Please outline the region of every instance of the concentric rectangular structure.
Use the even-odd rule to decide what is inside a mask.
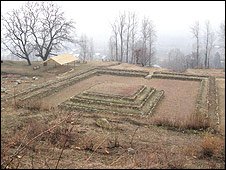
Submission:
[[[164,92],[163,89],[159,91],[151,87],[147,87],[142,85],[127,85],[120,83],[102,83],[104,84],[99,84],[86,90],[81,93],[62,103],[60,106],[61,107],[72,110],[93,111],[123,114],[136,114],[147,115],[151,114],[156,105],[163,96]]]

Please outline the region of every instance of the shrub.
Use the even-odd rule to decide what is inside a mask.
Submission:
[[[224,160],[225,154],[225,152],[224,139],[221,138],[217,136],[213,136],[212,134],[207,134],[209,133],[205,134],[203,139],[201,143],[200,159],[201,158],[208,158],[213,157]]]
[[[180,120],[175,118],[170,118],[167,116],[155,116],[153,119],[153,123],[158,126],[163,126],[177,128],[181,130],[187,129],[198,130],[204,130],[210,127],[210,121],[209,117],[207,117],[203,114],[193,113],[195,114],[192,114],[188,117],[187,118],[185,117]]]
[[[38,99],[34,100],[35,99],[31,100],[22,100],[24,101],[20,100],[15,102],[15,107],[18,108],[24,108],[34,111],[39,111],[50,110],[50,106],[49,108],[48,104],[41,102],[43,101]]]
[[[48,129],[48,127],[46,123],[37,120],[31,119],[31,120],[28,125],[27,135],[28,139],[31,139],[35,137],[44,131]],[[41,140],[42,140],[44,136],[41,136]]]
[[[153,119],[153,123],[158,126],[162,126],[171,127],[179,128],[180,126],[179,121],[176,121],[176,119],[170,119],[169,117],[165,116],[155,116]]]
[[[208,129],[206,128],[210,127],[210,118],[204,114],[197,112],[198,113],[191,114],[185,123],[185,128],[197,130],[204,129]]]

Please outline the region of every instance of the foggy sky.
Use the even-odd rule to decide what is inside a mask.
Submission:
[[[184,1],[179,2],[177,1],[55,1],[61,7],[68,19],[73,19],[76,24],[76,33],[79,37],[82,34],[86,34],[88,37],[93,38],[95,49],[103,49],[107,52],[109,38],[112,33],[110,23],[114,22],[115,18],[119,15],[119,12],[130,11],[137,13],[140,23],[144,16],[149,17],[154,23],[156,27],[158,39],[157,44],[159,49],[163,50],[165,49],[178,47],[184,50],[191,50],[193,41],[191,32],[190,31],[190,26],[196,21],[200,21],[200,25],[204,30],[204,22],[209,19],[213,29],[217,31],[221,22],[225,19],[225,1],[192,1],[188,2]],[[10,10],[18,8],[25,2],[23,1],[1,1],[1,14],[3,15]]]

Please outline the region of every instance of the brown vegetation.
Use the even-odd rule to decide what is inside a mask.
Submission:
[[[224,133],[216,133],[210,130],[214,119],[203,112],[196,112],[196,100],[199,93],[200,82],[194,81],[175,80],[165,79],[145,79],[141,77],[131,77],[103,75],[99,75],[81,81],[71,86],[66,87],[52,95],[46,97],[41,100],[35,97],[29,100],[20,101],[18,96],[10,102],[2,102],[1,125],[1,168],[13,168],[17,169],[24,168],[165,168],[169,169],[173,168],[198,168],[203,169],[224,168],[225,164],[225,154]],[[136,87],[143,85],[155,88],[158,90],[164,90],[164,98],[158,103],[153,116],[128,115],[122,114],[112,114],[110,112],[86,112],[68,111],[62,110],[54,106],[83,91],[99,83],[112,83],[110,82],[130,84]],[[105,118],[111,126],[111,128],[97,126],[96,121],[100,118]],[[222,98],[225,94],[222,86],[219,93],[220,95],[220,114],[223,115]],[[69,76],[76,72],[65,73],[65,77]],[[133,88],[127,91],[132,94]],[[210,92],[214,95],[214,90]],[[220,123],[225,120],[221,119]],[[41,69],[35,71],[39,72]]]

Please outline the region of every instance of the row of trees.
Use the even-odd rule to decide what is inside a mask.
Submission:
[[[94,47],[93,40],[92,38],[88,38],[87,35],[84,34],[82,35],[81,36],[77,42],[78,46],[79,44],[80,50],[80,57],[83,61],[84,63],[87,60],[93,60],[94,52]]]
[[[149,18],[145,17],[143,19],[141,23],[141,27],[139,29],[138,19],[136,13],[132,12],[123,12],[125,13],[120,13],[119,15],[111,25],[113,34],[110,38],[109,43],[110,54],[111,60],[123,62],[136,64],[140,63],[143,66],[147,65],[151,66],[153,62],[155,51],[155,44],[157,36],[156,35],[155,27],[153,23]]]
[[[194,25],[191,27],[191,31],[193,35],[196,40],[196,52],[195,50],[196,58],[196,67],[202,67],[203,62],[202,64],[200,57],[200,48],[202,48],[201,45],[201,40],[203,40],[203,44],[204,54],[205,55],[204,60],[204,66],[205,68],[209,68],[210,66],[210,59],[211,53],[213,49],[218,43],[221,50],[221,51],[225,51],[225,24],[223,21],[220,27],[220,29],[218,33],[218,42],[217,40],[217,36],[214,32],[211,27],[210,21],[206,21],[205,23],[205,27],[203,32],[203,36],[201,36],[201,30],[200,26],[199,21],[196,21]]]
[[[210,68],[210,67],[214,68],[218,68],[222,67],[221,60],[221,56],[225,57],[225,22],[223,21],[220,26],[220,27],[216,34],[211,28],[210,22],[208,20],[205,24],[205,28],[203,32],[203,35],[201,37],[201,31],[200,27],[199,22],[195,22],[195,23],[191,28],[191,32],[194,37],[196,41],[194,51],[190,54],[185,55],[180,49],[174,48],[176,49],[171,49],[168,54],[168,60],[167,60],[162,63],[164,67],[177,71],[183,71],[187,69],[188,68]]]
[[[15,9],[10,12],[8,12],[6,16],[2,16],[3,28],[4,33],[2,38],[3,40],[2,42],[9,51],[14,55],[20,58],[27,60],[28,64],[31,65],[30,57],[33,55],[41,58],[44,62],[50,55],[56,55],[56,52],[64,46],[64,42],[68,42],[75,43],[75,40],[73,38],[72,33],[75,29],[73,20],[68,20],[64,17],[64,13],[61,11],[60,7],[52,2],[29,2],[29,1],[18,10]]]
[[[180,49],[176,48],[172,49],[171,49],[168,54],[168,59],[163,61],[161,64],[162,66],[170,69],[175,71],[182,72],[189,68],[196,68],[196,54],[197,53],[193,52],[190,54],[185,55]],[[221,68],[223,67],[221,63],[221,56],[219,52],[215,52],[210,61],[210,68]],[[204,63],[203,57],[204,59],[205,57],[205,53],[202,49],[200,52],[200,57],[202,62]],[[201,68],[203,68],[202,66]]]

